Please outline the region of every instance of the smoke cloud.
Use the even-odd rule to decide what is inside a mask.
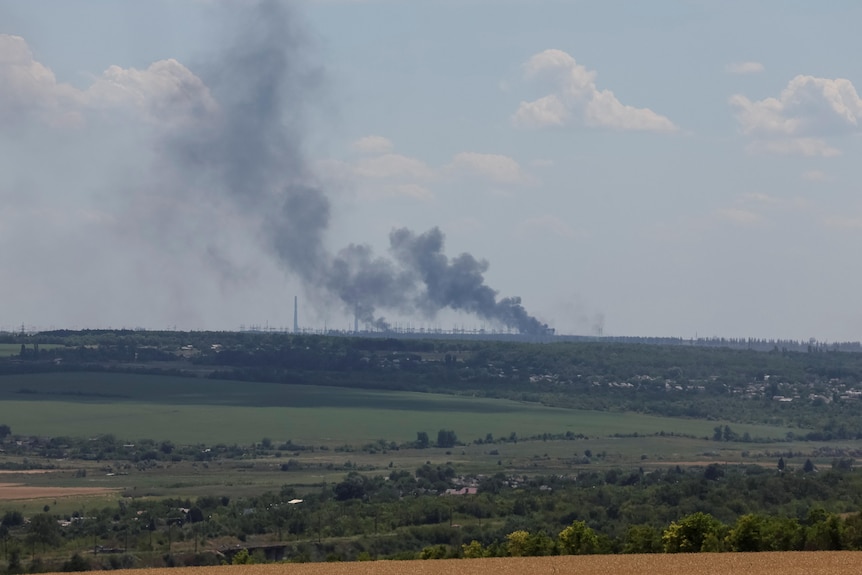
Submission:
[[[445,308],[473,314],[528,334],[543,333],[548,328],[526,312],[519,298],[498,298],[498,292],[485,284],[484,276],[489,264],[466,253],[450,259],[444,254],[444,235],[437,227],[419,235],[405,228],[390,233],[390,252],[387,257],[375,255],[369,246],[352,244],[332,254],[324,246],[332,208],[305,158],[303,147],[306,114],[321,89],[321,71],[309,62],[304,36],[293,11],[284,3],[265,0],[254,4],[240,3],[231,5],[231,37],[224,45],[226,49],[205,65],[203,75],[217,103],[216,109],[166,132],[159,148],[177,186],[204,186],[214,201],[226,199],[242,215],[259,223],[262,240],[287,271],[297,275],[311,290],[322,290],[339,301],[363,323],[385,329],[388,325],[378,310],[418,313],[430,318]]]

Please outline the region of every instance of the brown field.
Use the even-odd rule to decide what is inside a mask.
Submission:
[[[146,569],[115,572],[130,575],[525,575],[541,574],[564,575],[722,575],[733,574],[756,575],[822,575],[859,573],[862,562],[862,552],[788,552],[784,553],[751,553],[652,555],[577,556],[528,558],[501,558],[468,560],[392,561],[340,563],[246,565],[238,566],[162,569]]]
[[[24,500],[48,498],[54,499],[58,498],[74,496],[108,494],[116,491],[116,489],[112,489],[96,487],[78,487],[74,488],[66,487],[39,487],[29,486],[19,483],[0,483],[0,501],[7,500]]]

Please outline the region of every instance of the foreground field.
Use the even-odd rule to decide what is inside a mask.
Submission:
[[[245,565],[202,568],[153,569],[126,571],[134,575],[390,575],[515,575],[538,574],[571,575],[715,575],[735,574],[756,575],[818,575],[856,573],[862,560],[862,552],[790,552],[786,553],[741,553],[715,554],[579,556],[461,560],[412,561],[300,564]]]

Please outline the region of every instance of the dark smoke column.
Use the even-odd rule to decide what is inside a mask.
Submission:
[[[444,234],[436,227],[420,235],[404,228],[390,233],[391,258],[376,256],[366,244],[350,244],[333,255],[323,247],[329,224],[331,205],[304,157],[303,144],[309,108],[318,98],[321,70],[309,62],[309,49],[297,17],[286,2],[266,1],[221,4],[227,29],[202,73],[219,109],[171,131],[159,147],[173,177],[177,194],[191,186],[205,186],[213,201],[227,201],[247,220],[255,222],[265,247],[288,271],[301,279],[310,294],[324,294],[343,303],[346,312],[362,322],[384,330],[389,326],[376,310],[383,309],[432,317],[445,308],[470,313],[528,334],[547,334],[549,328],[527,313],[518,297],[497,299],[497,291],[486,285],[483,278],[489,264],[466,253],[450,259],[443,252]]]

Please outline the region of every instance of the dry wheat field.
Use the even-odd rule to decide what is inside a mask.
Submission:
[[[862,573],[862,552],[784,552],[780,553],[750,553],[657,555],[575,556],[555,557],[474,559],[418,561],[392,561],[337,563],[246,565],[235,566],[162,569],[144,569],[114,572],[129,575],[534,575],[717,575],[734,574],[757,575],[822,575]]]

